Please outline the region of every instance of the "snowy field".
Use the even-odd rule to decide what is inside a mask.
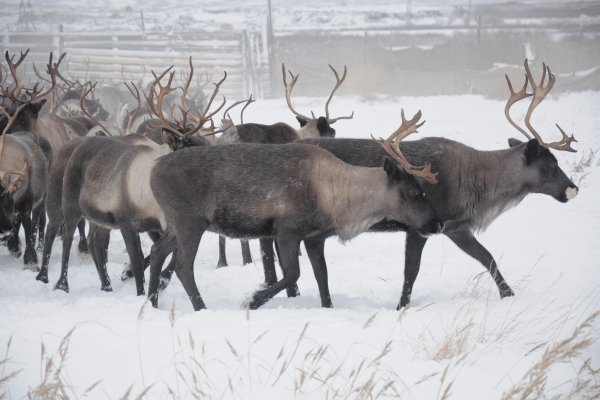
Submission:
[[[124,398],[241,398],[245,399],[320,398],[490,399],[511,398],[597,398],[600,392],[600,317],[593,314],[600,311],[600,154],[590,155],[600,149],[600,92],[583,92],[548,98],[534,115],[534,124],[546,139],[558,139],[555,122],[577,137],[577,154],[555,152],[562,168],[580,185],[579,197],[565,205],[543,195],[531,195],[477,236],[497,259],[500,269],[517,296],[501,300],[491,278],[479,263],[460,251],[442,234],[431,238],[426,246],[410,308],[397,312],[395,308],[400,297],[404,260],[404,234],[364,234],[343,246],[333,237],[326,244],[333,309],[321,309],[317,286],[305,250],[301,258],[300,297],[288,299],[282,293],[257,311],[244,311],[239,305],[263,280],[257,240],[251,242],[255,263],[242,267],[238,242],[228,241],[229,268],[217,269],[217,236],[205,234],[195,262],[196,281],[209,309],[194,313],[179,281],[175,277],[159,299],[160,309],[152,309],[145,298],[135,296],[134,280],[122,282],[119,277],[127,256],[120,234],[113,231],[108,268],[115,292],[103,293],[92,261],[72,251],[69,294],[51,289],[59,276],[61,241],[56,240],[49,270],[50,284],[42,284],[2,247],[0,251],[0,361],[0,399],[46,398],[55,390],[69,398],[111,399]],[[481,149],[504,149],[510,136],[522,139],[503,117],[504,102],[474,96],[380,98],[368,101],[358,98],[337,98],[332,105],[335,116],[355,109],[355,119],[336,123],[339,137],[386,136],[399,125],[401,106],[411,115],[421,108],[426,123],[414,137],[445,136]],[[283,99],[259,100],[246,111],[245,121],[269,123],[278,121],[295,122]],[[322,111],[322,99],[299,98],[294,102],[299,112]],[[526,108],[514,106],[514,118],[521,121]],[[578,169],[575,164],[591,159],[588,165]],[[151,243],[144,234],[144,247],[147,252]]]

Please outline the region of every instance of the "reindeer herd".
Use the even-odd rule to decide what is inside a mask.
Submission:
[[[80,236],[78,251],[90,253],[100,277],[102,291],[113,290],[106,267],[111,229],[120,229],[131,262],[121,278],[135,277],[137,295],[145,295],[144,270],[150,266],[148,296],[154,307],[175,271],[196,311],[206,307],[195,283],[194,262],[200,241],[206,230],[221,235],[218,266],[226,266],[224,237],[241,239],[244,263],[252,262],[247,240],[259,238],[266,282],[244,305],[254,310],[284,289],[290,297],[298,295],[299,251],[302,240],[315,275],[323,307],[332,307],[324,249],[325,239],[333,235],[346,242],[363,232],[406,231],[404,282],[398,308],[409,305],[422,254],[429,235],[442,233],[489,271],[502,297],[514,295],[492,256],[473,234],[486,227],[500,214],[519,203],[528,193],[543,193],[563,203],[577,196],[578,189],[560,168],[550,149],[571,151],[574,138],[563,133],[561,141],[546,143],[530,123],[531,114],[552,88],[556,78],[545,64],[540,82],[535,82],[526,59],[524,86],[516,92],[507,76],[510,95],[505,108],[506,119],[528,140],[510,139],[506,149],[484,152],[441,136],[406,141],[422,124],[420,111],[408,120],[401,110],[401,126],[386,139],[338,139],[332,125],[340,119],[352,119],[354,114],[335,118],[329,114],[329,103],[348,75],[345,67],[342,76],[330,66],[337,82],[325,103],[325,116],[301,115],[292,104],[292,91],[299,77],[281,65],[287,105],[301,125],[243,123],[243,111],[254,99],[236,101],[224,110],[220,128],[213,122],[226,104],[225,97],[215,103],[227,74],[204,96],[208,83],[192,85],[194,70],[190,57],[188,73],[177,86],[173,66],[154,76],[148,85],[125,83],[127,92],[109,85],[69,80],[59,71],[64,54],[54,63],[51,53],[44,75],[34,68],[37,81],[24,86],[19,71],[29,51],[18,56],[5,54],[6,66],[0,64],[0,238],[14,257],[23,257],[24,266],[39,271],[35,279],[48,284],[49,262],[56,235],[62,234],[61,272],[55,288],[69,292],[68,275],[69,257],[76,227]],[[526,129],[518,125],[510,116],[511,105],[532,96],[524,121]],[[153,241],[149,256],[144,256],[139,236],[146,231]],[[229,112],[241,103],[240,124],[234,124]],[[283,273],[278,281],[275,266],[275,250]],[[19,233],[23,226],[26,248],[22,255]],[[38,269],[38,251],[43,255]],[[85,220],[90,227],[86,238]]]

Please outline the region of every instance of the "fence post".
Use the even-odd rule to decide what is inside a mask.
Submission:
[[[267,0],[267,45],[269,69],[270,81],[270,92],[269,94],[272,98],[277,82],[275,74],[275,59],[274,54],[273,35],[274,37],[273,28],[272,14],[271,5],[271,0]]]

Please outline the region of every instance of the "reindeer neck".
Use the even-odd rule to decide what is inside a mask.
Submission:
[[[463,184],[461,189],[466,211],[471,217],[474,229],[483,230],[502,213],[515,206],[530,192],[524,179],[519,178],[524,168],[521,148],[512,148],[495,151],[475,151],[460,161],[458,177]]]

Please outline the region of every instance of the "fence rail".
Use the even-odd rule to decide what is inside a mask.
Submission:
[[[49,33],[27,32],[0,32],[0,42],[3,49],[13,53],[30,49],[26,62],[30,64],[34,63],[39,66],[47,63],[49,53],[60,54],[66,51],[67,55],[63,63],[64,69],[73,79],[118,81],[127,80],[148,80],[152,78],[151,71],[162,71],[171,64],[185,72],[188,67],[188,57],[192,57],[195,70],[201,73],[206,72],[213,80],[220,79],[224,70],[228,73],[228,78],[222,89],[223,94],[232,98],[244,98],[250,95],[261,96],[270,94],[269,67],[265,39],[259,32],[192,32],[170,33],[94,32],[55,32]],[[33,70],[29,64],[24,78],[34,79]]]

